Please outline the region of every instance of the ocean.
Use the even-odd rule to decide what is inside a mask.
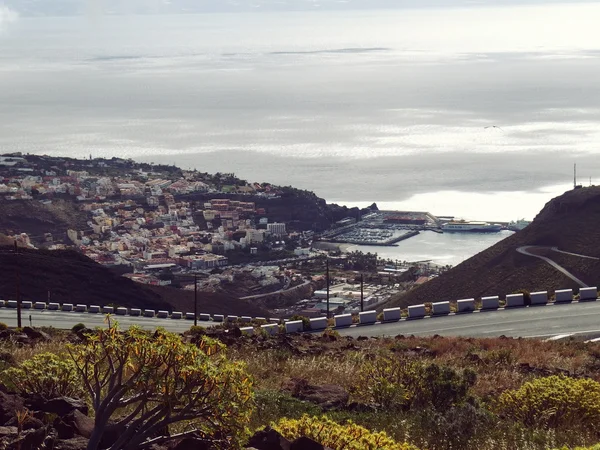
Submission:
[[[435,264],[455,266],[478,253],[485,250],[514,233],[504,230],[497,233],[446,233],[442,234],[429,231],[422,232],[416,236],[400,242],[396,246],[384,247],[357,245],[343,245],[345,252],[356,251],[377,253],[379,258],[411,262],[420,262],[429,261]]]
[[[377,202],[380,208],[417,210],[475,220],[506,221],[522,218],[532,219],[547,201],[573,186],[573,164],[577,162],[580,183],[594,183],[599,175],[600,107],[600,3],[481,5],[421,8],[417,0],[406,1],[401,8],[386,10],[288,12],[58,17],[29,17],[0,13],[0,152],[16,151],[78,157],[124,157],[214,172],[232,172],[249,181],[267,181],[311,190],[331,202],[362,206]]]

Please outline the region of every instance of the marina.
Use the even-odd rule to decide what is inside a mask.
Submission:
[[[413,238],[424,232],[430,231],[439,234],[449,233],[456,234],[497,234],[503,231],[513,232],[521,230],[527,226],[530,222],[523,220],[508,222],[466,221],[450,216],[442,216],[438,217],[428,212],[400,211],[375,211],[357,219],[349,217],[337,222],[335,228],[326,232],[319,236],[319,240],[332,243],[350,244],[364,246],[391,247],[398,246],[400,242]]]

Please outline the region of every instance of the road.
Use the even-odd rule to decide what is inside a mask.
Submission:
[[[34,327],[53,327],[63,329],[69,329],[78,323],[82,323],[90,328],[101,327],[107,327],[105,320],[105,314],[97,313],[99,314],[72,312],[66,312],[43,310],[23,310],[22,317],[22,325],[27,327],[30,323],[29,318],[30,315],[32,319],[32,323]],[[111,320],[119,322],[121,328],[127,328],[133,325],[138,325],[147,329],[155,329],[158,327],[163,327],[174,332],[183,332],[189,329],[193,324],[193,320],[179,319],[166,319],[111,315]],[[16,309],[0,308],[0,321],[6,324],[10,327],[17,327],[17,322]],[[198,324],[205,327],[213,324],[213,322],[208,322],[198,321]]]
[[[271,296],[281,294],[292,292],[308,285],[312,282],[309,280],[301,284],[288,289],[280,289],[280,290],[268,293],[253,295],[239,298],[241,299],[239,300],[254,300]]]
[[[563,267],[549,258],[531,253],[529,250],[540,249],[549,249],[560,253],[564,253],[569,255],[581,257],[586,258],[592,258],[586,256],[565,252],[560,252],[557,248],[533,246],[525,246],[517,248],[517,252],[522,254],[540,259],[544,261],[563,274],[577,283],[581,287],[589,287],[586,283],[579,279]]]
[[[569,334],[577,334],[593,336],[600,336],[600,302],[583,302],[568,304],[550,304],[546,306],[540,306],[493,311],[489,311],[412,320],[368,326],[360,326],[338,330],[340,334],[354,337],[363,336],[392,336],[401,335],[430,336],[434,335],[476,337],[491,337],[498,336],[551,338],[555,336]]]
[[[422,336],[440,335],[445,336],[490,337],[498,336],[551,338],[555,336],[577,334],[591,338],[600,336],[600,301],[565,304],[561,304],[504,310],[479,312],[413,320],[403,320],[399,322],[338,329],[339,334],[351,336],[395,336],[400,334]],[[29,314],[34,326],[52,326],[58,328],[69,329],[76,323],[84,323],[87,327],[106,326],[103,314],[30,310],[23,313],[23,325],[29,325]],[[180,332],[187,331],[194,322],[187,320],[164,319],[123,316],[113,316],[113,320],[118,320],[122,328],[135,324],[151,330],[161,326],[171,331]],[[0,308],[0,321],[12,327],[16,326],[16,309]],[[213,322],[197,322],[202,326],[211,326]]]

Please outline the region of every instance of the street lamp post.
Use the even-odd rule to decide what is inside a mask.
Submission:
[[[15,256],[16,278],[16,290],[17,312],[17,326],[19,329],[22,328],[22,306],[20,288],[20,266],[18,258],[19,251],[18,246],[16,239],[15,238],[14,244]]]
[[[197,310],[197,274],[194,274],[194,326],[197,326],[198,311]]]
[[[327,256],[326,263],[326,298],[327,316],[328,320],[330,317],[330,283],[329,264],[329,260]]]
[[[361,273],[361,284],[360,288],[361,298],[361,312],[364,312],[364,275],[365,274]]]

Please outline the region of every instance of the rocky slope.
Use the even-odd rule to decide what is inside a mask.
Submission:
[[[161,309],[185,311],[193,311],[194,293],[189,291],[167,287],[152,287],[139,284],[117,274],[74,251],[54,251],[21,249],[18,255],[14,254],[12,247],[0,247],[0,299],[15,299],[17,271],[19,274],[21,299],[33,301],[47,301],[49,291],[52,302],[59,302],[104,305],[115,304],[120,306],[153,309]],[[200,294],[201,312],[258,316],[265,316],[265,311],[261,308],[227,295],[208,293]]]
[[[52,203],[46,205],[35,200],[23,200],[9,201],[0,196],[0,232],[5,234],[26,233],[36,242],[43,241],[43,233],[52,233],[56,239],[61,240],[66,237],[66,233],[69,228],[80,229],[86,229],[87,213],[81,211],[75,203],[69,199],[65,200],[61,199],[53,200]]]
[[[389,306],[405,306],[427,302],[453,300],[490,295],[504,295],[522,289],[531,291],[542,290],[552,291],[563,288],[579,288],[578,284],[539,259],[518,253],[517,248],[524,246],[558,247],[560,250],[600,258],[600,228],[596,225],[600,219],[600,186],[569,191],[547,203],[530,226],[467,260],[441,276],[403,295],[395,297],[390,301]],[[546,249],[538,249],[534,252],[552,259],[590,286],[600,285],[600,261],[562,254]]]

